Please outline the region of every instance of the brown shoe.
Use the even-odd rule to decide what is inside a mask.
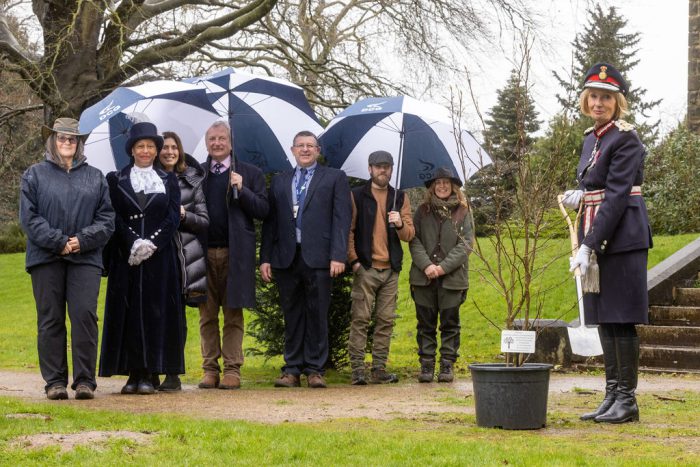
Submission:
[[[281,377],[275,380],[274,387],[285,387],[289,388],[296,387],[300,387],[300,379],[299,375],[294,375],[286,373],[283,373]]]
[[[93,389],[89,386],[85,384],[78,384],[75,390],[75,400],[87,400],[94,399],[94,393]]]
[[[219,385],[219,389],[229,390],[236,389],[240,389],[240,376],[233,374],[225,374]]]
[[[318,373],[312,373],[307,376],[308,387],[313,388],[327,388],[326,383],[323,377],[323,376]]]
[[[219,375],[215,373],[205,373],[203,377],[198,386],[199,388],[204,389],[213,389],[219,387]]]
[[[68,393],[66,387],[59,384],[60,385],[55,385],[49,388],[46,393],[49,400],[64,400],[68,399]]]

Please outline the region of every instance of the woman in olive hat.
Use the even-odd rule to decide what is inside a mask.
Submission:
[[[468,257],[472,247],[474,231],[473,220],[469,206],[461,190],[462,182],[448,168],[440,168],[425,185],[428,189],[424,203],[414,213],[415,238],[409,243],[412,261],[409,277],[412,295],[416,305],[418,354],[421,368],[418,380],[423,383],[432,382],[434,377],[437,342],[436,329],[440,320],[440,368],[438,376],[438,382],[452,382],[454,378],[453,366],[458,356],[460,344],[460,325],[459,310],[466,297],[468,286]]]
[[[648,324],[647,265],[648,250],[652,245],[651,231],[641,188],[643,180],[643,165],[646,151],[632,125],[620,119],[627,113],[627,83],[619,72],[611,64],[597,63],[586,74],[580,99],[581,112],[594,120],[594,126],[587,130],[576,175],[580,188],[565,192],[567,207],[583,210],[579,238],[580,247],[572,263],[571,270],[580,269],[584,283],[590,283],[599,289],[599,293],[585,293],[583,298],[586,323],[597,324],[603,351],[606,381],[606,390],[604,399],[597,409],[582,416],[583,420],[593,420],[597,422],[622,423],[640,419],[635,396],[638,370],[639,342],[635,324]]]
[[[173,173],[166,172],[152,165],[163,146],[163,138],[159,136],[156,126],[148,122],[139,122],[131,126],[125,148],[133,160],[128,166],[107,176],[111,199],[116,213],[116,231],[110,246],[109,273],[99,374],[103,376],[128,375],[128,381],[121,390],[122,394],[153,394],[155,389],[151,379],[151,374],[169,374],[178,375],[184,373],[184,329],[182,325],[180,276],[173,239],[179,225],[181,198],[177,180]]]
[[[92,399],[96,388],[95,373],[97,354],[98,330],[96,308],[102,270],[102,251],[114,230],[114,215],[105,178],[99,170],[88,165],[84,153],[84,135],[79,132],[78,121],[71,118],[57,118],[52,127],[42,127],[42,134],[45,140],[45,153],[44,160],[28,168],[21,178],[20,211],[20,222],[27,236],[26,269],[30,273],[37,310],[38,344],[39,363],[47,397],[52,400],[67,399],[68,372],[67,351],[66,308],[71,324],[71,343],[73,370],[73,388],[76,399]]]

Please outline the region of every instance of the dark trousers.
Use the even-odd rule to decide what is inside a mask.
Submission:
[[[442,288],[440,282],[434,281],[431,285],[426,287],[412,287],[412,294],[416,304],[418,353],[421,361],[435,361],[437,346],[437,332],[439,318],[440,344],[440,359],[455,363],[459,355],[460,341],[460,306],[466,298],[466,290],[450,290]]]
[[[285,328],[285,344],[284,353],[285,365],[281,371],[294,375],[317,373],[324,374],[324,367],[328,358],[328,311],[330,300],[332,280],[328,268],[312,269],[304,263],[299,248],[292,265],[285,269],[274,269],[273,274],[278,288],[280,301],[284,316]]]
[[[439,327],[440,333],[440,359],[455,363],[459,355],[460,341],[460,330],[459,307],[455,307],[446,309],[440,309],[425,307],[420,305],[416,305],[417,323],[417,336],[418,352],[420,360],[435,361],[437,346],[437,330],[438,316],[440,323]]]
[[[71,341],[73,372],[73,390],[80,383],[86,384],[94,389],[96,385],[95,376],[98,335],[97,317],[96,310],[101,277],[101,269],[95,266],[74,264],[63,260],[33,267],[30,272],[37,311],[38,341],[38,353],[41,373],[46,383],[45,390],[55,385],[68,386],[66,313],[67,309],[71,325]]]

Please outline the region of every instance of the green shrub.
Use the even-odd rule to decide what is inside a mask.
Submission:
[[[18,222],[11,222],[0,229],[0,254],[22,252],[26,251],[26,237]]]
[[[657,147],[653,149],[646,159],[645,168],[646,177],[643,192],[649,213],[650,221],[654,233],[674,234],[696,232],[700,232],[700,215],[697,210],[700,205],[700,184],[697,177],[700,172],[700,136],[692,133],[682,124],[666,136]]]

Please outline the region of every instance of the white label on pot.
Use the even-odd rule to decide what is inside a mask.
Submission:
[[[501,352],[508,353],[534,353],[535,349],[536,331],[530,331],[502,330],[501,339]]]

